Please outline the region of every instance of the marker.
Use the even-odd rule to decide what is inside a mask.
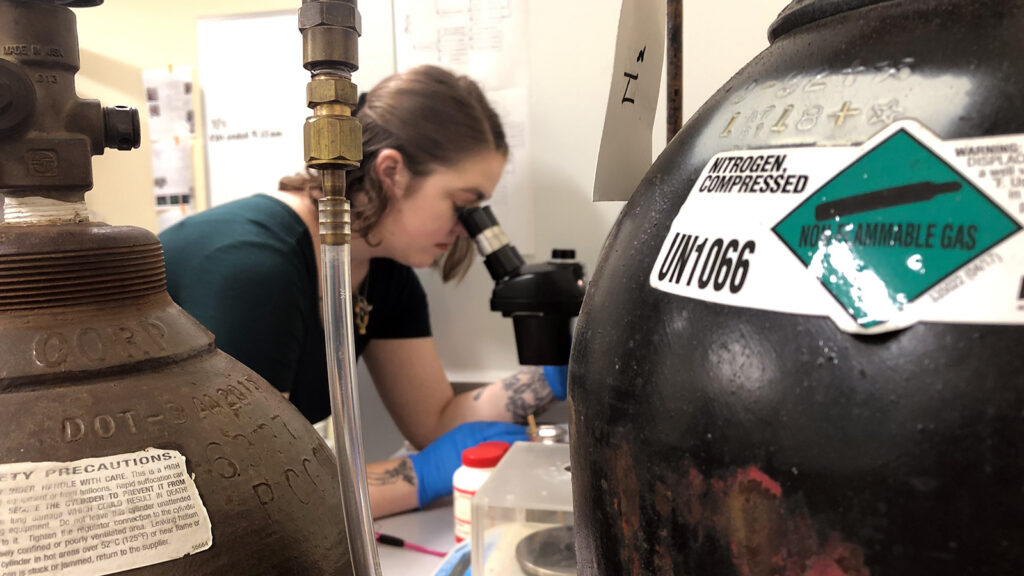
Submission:
[[[407,548],[411,550],[439,557],[445,557],[446,553],[414,544],[392,535],[382,534],[375,531],[375,537],[376,541],[382,544]]]

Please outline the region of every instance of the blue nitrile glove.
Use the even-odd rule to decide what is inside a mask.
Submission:
[[[417,477],[418,504],[421,508],[437,498],[451,494],[452,490],[452,476],[461,465],[462,451],[485,441],[504,441],[510,444],[519,441],[527,441],[528,437],[524,426],[505,422],[481,422],[464,423],[442,435],[420,452],[409,456]]]
[[[568,365],[562,365],[560,366],[543,366],[543,372],[546,380],[552,390],[555,397],[559,400],[565,400],[567,396],[567,387]]]

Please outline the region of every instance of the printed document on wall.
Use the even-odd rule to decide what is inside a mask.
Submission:
[[[398,71],[403,71],[419,65],[432,64],[472,78],[481,85],[489,101],[501,117],[510,149],[509,161],[491,203],[496,215],[522,252],[529,254],[534,252],[532,211],[533,203],[528,174],[528,87],[527,4],[525,0],[394,0],[396,58]]]

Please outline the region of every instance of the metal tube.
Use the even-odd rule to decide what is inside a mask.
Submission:
[[[348,199],[338,196],[328,196],[319,201],[322,270],[321,274],[331,407],[344,516],[354,570],[359,576],[381,575],[373,527],[366,476],[355,366],[356,362],[352,321],[350,233],[350,211]],[[344,171],[328,170],[324,175],[336,173],[344,177]]]

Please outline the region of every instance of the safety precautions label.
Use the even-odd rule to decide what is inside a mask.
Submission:
[[[67,462],[14,463],[0,465],[0,576],[23,576],[54,573],[66,576],[110,574],[167,561],[210,548],[212,541],[210,520],[193,481],[186,469],[184,456],[173,450],[148,449],[139,452]]]
[[[860,147],[789,148],[721,153],[712,158],[700,175],[664,241],[649,280],[654,288],[682,296],[728,305],[832,318],[840,328],[852,333],[879,333],[903,328],[919,321],[991,324],[1024,324],[1024,197],[1024,135],[943,141],[914,121],[894,123]]]

